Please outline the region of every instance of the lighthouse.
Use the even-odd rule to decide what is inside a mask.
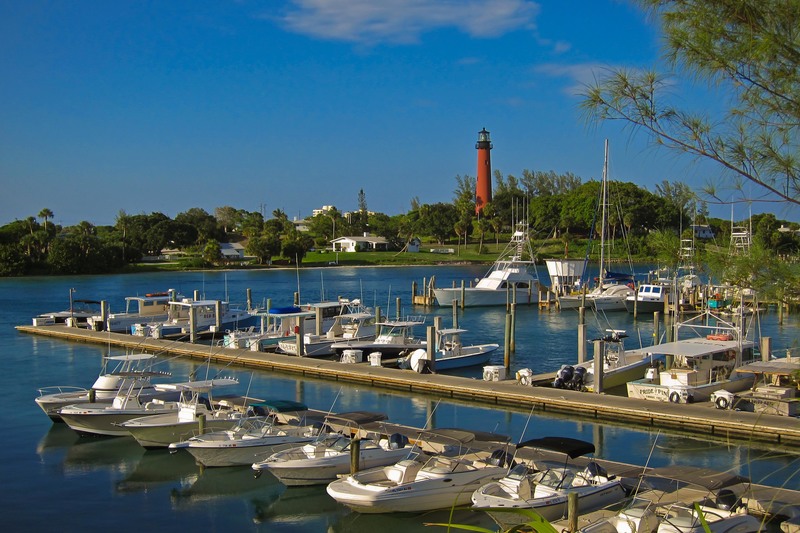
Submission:
[[[491,172],[490,151],[492,148],[489,132],[484,128],[478,134],[478,140],[476,144],[477,154],[476,204],[475,207],[476,215],[480,213],[486,203],[492,201],[491,188]]]

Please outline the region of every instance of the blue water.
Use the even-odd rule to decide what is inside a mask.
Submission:
[[[438,287],[483,275],[483,267],[364,267],[294,271],[157,273],[134,275],[0,279],[0,341],[4,355],[2,423],[5,459],[0,474],[2,522],[13,531],[112,529],[162,531],[193,527],[205,531],[333,532],[344,531],[420,532],[442,530],[423,526],[424,522],[447,521],[447,514],[358,516],[329,498],[322,487],[286,489],[267,474],[255,480],[249,468],[209,469],[201,473],[189,454],[145,451],[131,438],[80,438],[67,428],[52,424],[33,402],[38,387],[53,385],[89,386],[99,372],[102,355],[121,353],[108,347],[67,342],[17,333],[12,326],[29,323],[36,313],[68,309],[70,288],[76,298],[108,300],[112,311],[124,311],[124,297],[173,288],[189,296],[196,289],[206,298],[226,298],[244,304],[247,287],[251,289],[254,303],[290,304],[299,285],[303,303],[341,296],[360,299],[394,317],[398,297],[404,314],[440,315],[449,326],[453,310],[412,307],[410,285],[436,274]],[[236,368],[206,367],[198,362],[174,359],[163,362],[177,380],[185,380],[190,372],[233,375],[240,379],[240,392],[257,396],[295,399],[319,409],[385,411],[392,421],[416,426],[459,427],[496,431],[517,439],[549,435],[565,435],[594,441],[598,457],[644,465],[690,464],[735,471],[758,482],[800,490],[800,457],[795,450],[781,450],[744,442],[711,441],[611,423],[598,424],[568,416],[530,416],[525,410],[496,409],[378,390]],[[577,312],[541,312],[534,307],[519,309],[512,370],[525,367],[543,373],[575,360]],[[465,340],[503,344],[504,309],[467,309],[458,320],[470,332]],[[604,316],[587,315],[590,339],[609,327],[629,331],[628,347],[652,342],[652,318],[635,323],[626,312]],[[795,347],[800,318],[790,315],[780,327],[774,312],[762,316],[760,334],[771,336],[774,351]],[[491,527],[493,522],[479,513],[459,512],[456,521]],[[480,379],[480,368],[464,374]],[[502,352],[491,363],[502,364]]]

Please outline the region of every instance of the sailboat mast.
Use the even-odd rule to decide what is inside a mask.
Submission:
[[[605,240],[606,224],[607,182],[608,148],[608,139],[606,139],[604,145],[604,160],[602,178],[601,209],[601,221],[600,244],[599,281],[598,286],[602,291],[604,272],[604,258]]]

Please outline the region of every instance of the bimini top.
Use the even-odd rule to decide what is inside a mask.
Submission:
[[[346,423],[353,425],[360,426],[368,423],[381,421],[389,419],[387,415],[383,413],[379,413],[364,411],[353,411],[326,415],[326,419],[333,422]]]
[[[531,439],[517,444],[517,448],[535,448],[562,453],[567,455],[572,459],[595,452],[595,447],[593,443],[577,439],[565,437],[550,437]]]
[[[308,410],[307,405],[303,403],[284,399],[269,399],[252,404],[251,405],[257,413],[260,409],[265,413],[271,413],[269,412],[280,413],[302,411]]]
[[[193,391],[207,391],[217,387],[236,385],[239,383],[238,380],[231,378],[216,378],[216,379],[193,381],[178,383],[171,383],[159,384],[155,386],[158,390],[167,391],[180,391],[184,392]]]
[[[726,487],[750,483],[749,478],[725,472],[721,472],[707,468],[682,465],[672,465],[670,466],[651,469],[640,475],[644,478],[660,478],[664,480],[675,481],[689,485],[693,485],[701,487],[709,491],[716,491]]]
[[[421,430],[419,440],[441,443],[449,443],[458,442],[459,444],[494,443],[506,443],[511,440],[508,436],[487,432],[463,429],[461,428],[438,428]]]

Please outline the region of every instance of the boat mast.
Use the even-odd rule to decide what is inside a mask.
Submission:
[[[603,280],[604,274],[603,270],[604,266],[604,254],[605,242],[606,220],[607,184],[608,147],[608,139],[606,139],[604,145],[604,160],[602,178],[601,211],[600,253],[599,270],[599,280],[598,287],[602,292],[603,286]]]

